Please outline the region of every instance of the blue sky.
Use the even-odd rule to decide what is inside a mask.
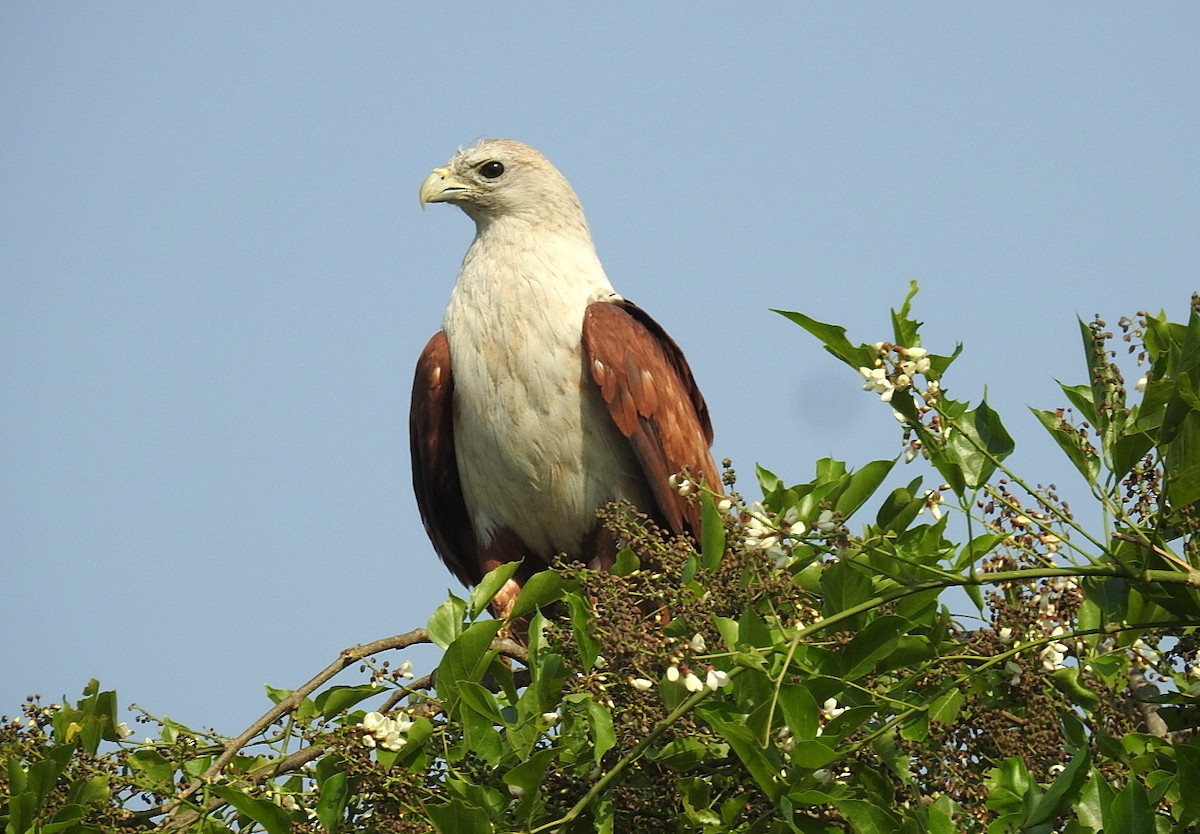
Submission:
[[[1083,495],[1024,406],[1063,405],[1053,380],[1083,381],[1075,315],[1116,317],[1145,308],[1183,316],[1200,267],[1200,8],[1189,4],[771,4],[732,12],[727,4],[609,5],[605,11],[540,4],[507,9],[426,4],[8,4],[0,14],[0,557],[3,579],[0,712],[14,713],[25,693],[74,697],[90,676],[152,712],[234,733],[266,707],[260,685],[297,686],[345,646],[418,627],[455,582],[435,558],[419,523],[409,481],[406,422],[412,367],[442,310],[472,231],[469,219],[445,205],[419,212],[416,191],[429,170],[481,135],[517,138],[543,149],[581,194],[601,257],[617,289],[649,310],[683,345],[714,413],[717,457],[732,457],[748,493],[755,461],[793,481],[808,480],[815,459],[831,455],[858,465],[900,450],[889,412],[806,334],[768,310],[779,306],[845,325],[862,342],[889,338],[888,313],[916,278],[927,348],[966,347],[947,382],[962,400],[987,392],[1021,446],[1015,461],[1033,481],[1057,481],[1064,496]],[[426,669],[434,654],[409,655]]]

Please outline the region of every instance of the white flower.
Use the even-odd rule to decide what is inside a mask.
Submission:
[[[561,715],[556,712],[547,712],[540,715],[549,727],[557,726],[561,720]]]
[[[668,479],[669,485],[683,496],[687,496],[695,492],[695,486],[691,481],[676,474],[672,474]]]
[[[1022,670],[1019,664],[1009,659],[1005,664],[1004,671],[1010,675],[1009,686],[1015,686],[1020,682],[1022,675]]]
[[[700,653],[704,653],[707,649],[705,639],[701,633],[697,633],[691,638],[690,645],[693,652]]]
[[[368,748],[374,748],[376,745],[376,741],[373,735],[364,735],[362,739],[363,745]]]
[[[731,509],[733,505],[731,500],[727,498],[723,498],[716,503],[717,510],[723,513],[727,512]]]
[[[860,366],[859,371],[864,378],[863,390],[869,391],[880,394],[881,400],[885,402],[890,402],[896,386],[887,376],[887,369],[882,367],[871,369]]]
[[[125,739],[134,733],[128,726],[126,722],[121,722],[116,725],[116,733],[120,739]]]
[[[381,713],[373,711],[365,714],[360,725],[361,727],[369,732],[373,733],[382,728],[387,720]]]
[[[896,377],[894,384],[895,388],[902,390],[911,386],[911,376],[906,373],[902,373]]]
[[[710,669],[707,674],[705,682],[705,686],[710,690],[715,691],[729,683],[729,677],[727,673],[723,671],[714,669]]]
[[[931,360],[927,357],[923,357],[916,362],[916,374],[925,374],[931,369]]]
[[[389,751],[398,751],[407,744],[407,740],[401,737],[399,733],[394,731],[389,733],[380,741],[380,746]]]
[[[1046,672],[1053,672],[1059,668],[1063,668],[1063,661],[1070,650],[1066,643],[1056,641],[1044,645],[1038,655]],[[1050,637],[1057,637],[1064,634],[1062,626],[1058,625],[1055,630],[1050,632]]]
[[[631,678],[629,681],[630,685],[636,690],[644,692],[647,691],[653,687],[653,682],[647,678]]]
[[[790,525],[787,532],[790,537],[797,538],[801,536],[806,532],[807,528],[804,522],[800,521],[797,521]]]
[[[666,674],[667,680],[671,682],[676,682],[681,678],[681,673],[678,665],[672,665],[667,669]]]
[[[821,714],[826,720],[830,720],[845,712],[846,708],[840,707],[836,698],[829,698],[823,704],[820,709]]]
[[[704,684],[693,672],[689,672],[684,679],[684,684],[686,689],[691,692],[699,692],[704,688]]]
[[[777,733],[777,743],[780,751],[786,755],[792,753],[796,744],[795,740],[792,736],[792,732],[790,727],[784,725]]]
[[[833,520],[834,514],[832,510],[826,509],[819,514],[816,526],[821,532],[826,533],[830,532],[836,529],[837,525]]]
[[[408,679],[412,679],[413,675],[412,671],[413,665],[410,660],[406,660],[398,667],[397,671],[401,677]]]
[[[607,660],[603,656],[598,654],[595,659],[593,663],[594,668],[601,669],[607,667]]]
[[[910,359],[917,360],[927,357],[928,350],[920,347],[910,347],[906,348],[900,348],[902,354]]]
[[[1136,381],[1134,388],[1139,392],[1144,392],[1147,385],[1148,379],[1147,375],[1144,375]]]
[[[1011,642],[1013,637],[1013,631],[1011,627],[1002,627],[999,632],[999,636],[1002,642],[1007,643]]]
[[[833,781],[834,777],[833,773],[828,768],[819,768],[812,773],[817,782],[823,785],[828,785]]]
[[[892,414],[895,420],[903,424],[907,422],[907,418],[903,414],[896,410],[893,410]]]

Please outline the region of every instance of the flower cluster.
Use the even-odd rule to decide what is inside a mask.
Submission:
[[[699,692],[706,688],[713,692],[729,683],[729,677],[727,673],[710,666],[703,682],[687,665],[673,664],[666,670],[666,679],[671,682],[678,682],[682,681],[686,689],[690,692]]]
[[[1056,639],[1045,644],[1039,653],[1039,658],[1046,671],[1052,672],[1065,667],[1064,660],[1069,650],[1069,646]],[[1067,631],[1061,626],[1055,626],[1048,636],[1054,638],[1062,636]]]
[[[831,509],[822,510],[810,529],[809,525],[800,519],[798,509],[793,506],[780,515],[769,513],[760,503],[755,502],[747,509],[739,511],[738,519],[744,533],[744,543],[748,548],[761,550],[773,559],[777,568],[785,567],[791,559],[791,549],[802,536],[811,531],[821,535],[828,535],[838,530],[840,526]]]
[[[373,711],[367,713],[357,727],[366,731],[362,739],[363,744],[369,748],[379,747],[389,751],[398,751],[406,745],[408,740],[401,735],[412,728],[414,722],[406,715],[401,713],[398,718],[387,717],[378,712]]]
[[[906,347],[880,342],[875,345],[877,357],[873,368],[860,367],[859,371],[864,379],[863,389],[878,394],[883,402],[890,403],[895,393],[914,387],[914,377],[927,375],[931,368],[931,360],[926,349],[918,347]],[[929,380],[925,389],[917,391],[928,404],[932,406],[938,391],[937,380]]]

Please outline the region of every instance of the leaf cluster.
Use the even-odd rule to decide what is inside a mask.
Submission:
[[[1087,381],[1061,387],[1070,406],[1033,412],[1072,464],[1097,525],[1083,523],[1054,486],[1031,485],[1007,464],[1016,443],[995,409],[954,398],[945,378],[961,347],[941,355],[923,348],[910,294],[892,317],[891,340],[855,345],[840,327],[785,313],[859,374],[900,422],[900,453],[855,467],[832,459],[818,461],[811,481],[793,485],[758,467],[759,502],[701,492],[703,530],[698,544],[669,536],[626,505],[607,508],[602,518],[626,545],[608,574],[563,562],[527,581],[508,624],[487,618],[487,604],[516,568],[507,565],[488,575],[465,599],[451,595],[419,630],[344,651],[330,667],[296,690],[268,689],[272,708],[246,732],[227,738],[142,714],[158,737],[133,743],[117,719],[116,696],[91,682],[78,703],[44,706],[34,698],[0,728],[0,821],[8,832],[96,832],[155,826],[167,831],[380,832],[881,832],[1186,832],[1200,826],[1200,583],[1196,512],[1200,497],[1200,327],[1195,298],[1185,324],[1141,313],[1110,334],[1103,322],[1081,323]],[[423,641],[444,649],[438,667],[422,678],[383,656]],[[1127,389],[1113,344],[1129,346],[1145,369],[1145,382]],[[356,664],[365,681],[331,685],[333,676]],[[975,603],[973,616],[951,613],[955,591]],[[925,473],[896,480],[907,464]]]

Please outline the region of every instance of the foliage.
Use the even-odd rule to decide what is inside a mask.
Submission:
[[[606,509],[606,521],[628,545],[608,575],[562,564],[527,583],[509,627],[481,615],[508,574],[495,571],[465,599],[451,596],[420,630],[349,650],[296,691],[269,690],[274,708],[237,738],[220,737],[142,714],[158,737],[135,743],[117,720],[116,696],[91,682],[78,703],[44,706],[34,697],[0,729],[0,817],[6,831],[74,834],[153,826],[176,831],[603,832],[1182,832],[1200,828],[1200,638],[1200,312],[1194,297],[1186,324],[1147,314],[1120,322],[1120,342],[1101,321],[1081,322],[1088,376],[1061,388],[1070,407],[1034,411],[1085,485],[1086,521],[1050,486],[1032,486],[1005,465],[1015,443],[991,406],[954,399],[944,377],[956,356],[922,349],[909,295],[894,316],[892,341],[854,345],[840,328],[785,312],[861,375],[866,390],[888,404],[902,427],[903,453],[853,469],[838,460],[820,460],[811,482],[789,486],[764,468],[757,471],[761,503],[721,497],[679,478],[676,485],[703,503],[704,531],[699,547],[664,535],[626,506]],[[393,668],[375,656],[419,642],[436,642],[445,652],[434,674],[414,681],[407,663]],[[900,461],[931,464],[938,482],[886,486]],[[1146,374],[1130,392],[1116,364],[1113,343],[1128,343]],[[948,599],[957,588],[977,605],[978,617],[951,616]],[[336,673],[353,664],[370,673],[366,683],[326,686]]]

